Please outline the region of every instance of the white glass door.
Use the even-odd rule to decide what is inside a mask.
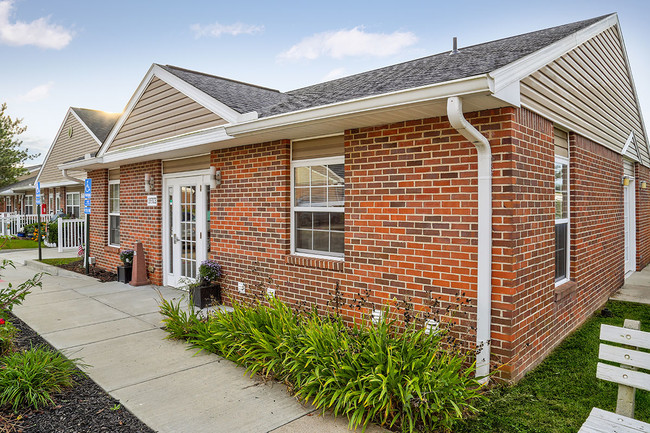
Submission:
[[[634,195],[635,191],[634,184],[634,180],[631,180],[629,186],[624,186],[624,228],[625,250],[625,273],[627,277],[636,270],[636,252],[635,203],[635,199]]]
[[[166,179],[165,185],[164,226],[164,259],[165,284],[176,287],[183,286],[196,280],[200,263],[207,258],[207,203],[205,190],[207,186],[203,184],[201,176],[192,176]]]

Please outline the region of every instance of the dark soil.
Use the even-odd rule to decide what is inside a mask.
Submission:
[[[75,386],[61,393],[54,396],[55,406],[37,410],[27,410],[15,415],[10,408],[0,406],[0,433],[87,433],[104,432],[155,433],[151,429],[121,405],[119,401],[108,394],[92,380],[79,371],[79,375],[75,379]],[[9,321],[20,330],[15,342],[18,349],[27,349],[31,346],[42,345],[52,347],[18,318],[12,316]]]
[[[101,281],[102,282],[117,281],[117,274],[96,267],[92,265],[89,268],[89,273],[88,275]],[[86,273],[85,268],[83,265],[83,259],[66,264],[58,265],[58,267],[85,275]]]

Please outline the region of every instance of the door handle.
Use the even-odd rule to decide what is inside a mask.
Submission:
[[[175,233],[172,236],[173,243],[176,244],[179,240],[179,239]]]

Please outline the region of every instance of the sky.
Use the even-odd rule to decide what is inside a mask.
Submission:
[[[647,21],[650,16],[650,0],[532,1],[417,1],[399,0],[302,2],[282,1],[225,1],[63,0],[0,0],[0,102],[6,102],[11,118],[22,118],[28,130],[19,137],[32,153],[41,153],[34,163],[42,162],[70,106],[121,113],[152,63],[169,64],[285,91],[449,50],[455,35],[462,47],[617,12],[646,125],[650,127],[650,30]]]

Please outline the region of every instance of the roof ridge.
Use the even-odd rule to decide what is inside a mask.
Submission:
[[[194,70],[189,69],[167,64],[168,65],[160,65],[168,68],[190,73],[198,74],[204,76],[223,80],[252,87],[255,87],[264,90],[271,91],[277,93],[283,93],[278,90],[255,84],[249,83],[242,81],[236,80],[229,78]]]

